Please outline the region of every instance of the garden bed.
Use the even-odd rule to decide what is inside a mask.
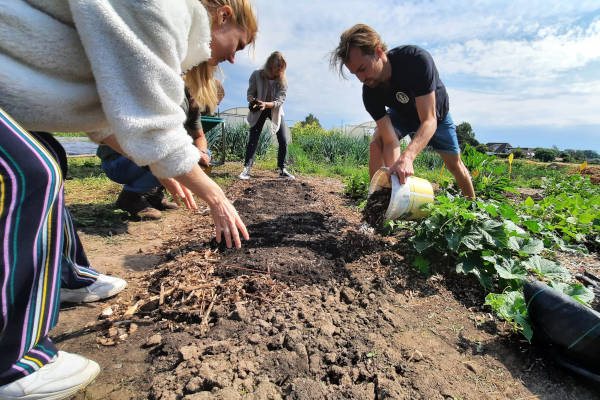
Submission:
[[[67,308],[61,315],[61,323],[53,332],[61,349],[77,352],[99,361],[105,371],[80,399],[279,399],[354,399],[592,399],[600,397],[597,386],[553,364],[483,306],[485,294],[474,276],[440,272],[426,278],[411,267],[415,251],[408,239],[408,231],[399,230],[391,237],[377,236],[343,196],[339,180],[301,177],[295,181],[277,179],[274,172],[256,171],[258,178],[235,182],[226,190],[247,225],[252,238],[239,249],[227,249],[213,242],[210,219],[206,211],[194,214],[181,210],[166,215],[161,222],[133,222],[121,239],[108,241],[88,230],[82,237],[91,259],[101,270],[126,277],[130,285],[123,294],[103,304]],[[442,258],[432,265],[432,271],[452,270]],[[123,338],[106,347],[110,327]],[[114,314],[101,323],[95,321],[108,306]]]

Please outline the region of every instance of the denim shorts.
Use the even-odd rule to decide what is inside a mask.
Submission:
[[[456,155],[460,154],[460,150],[457,138],[456,129],[450,114],[449,112],[443,121],[437,121],[437,128],[433,136],[428,143],[436,152],[440,153]],[[398,113],[392,109],[388,109],[387,112],[395,129],[396,133],[400,139],[407,135],[408,135],[412,138],[421,124],[417,122],[408,122],[399,117]]]

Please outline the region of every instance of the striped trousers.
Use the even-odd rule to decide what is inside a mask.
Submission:
[[[0,334],[0,386],[11,382],[36,371],[51,360],[58,351],[49,337],[49,331],[58,323],[60,278],[73,279],[71,284],[85,286],[94,281],[95,270],[85,277],[88,265],[82,265],[81,279],[77,278],[78,262],[88,264],[74,229],[69,215],[64,205],[63,171],[56,153],[39,137],[26,131],[0,109]]]

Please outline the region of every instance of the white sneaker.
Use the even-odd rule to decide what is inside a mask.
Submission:
[[[238,178],[244,180],[246,180],[250,178],[250,167],[244,167],[243,171],[238,175]]]
[[[292,180],[295,180],[295,176],[290,173],[285,169],[287,168],[283,168],[280,173],[279,176],[280,178],[284,178]]]
[[[61,288],[60,293],[60,303],[69,302],[73,303],[92,302],[112,297],[122,291],[128,285],[123,279],[102,274],[100,274],[95,282],[88,286],[82,288],[76,289]]]
[[[39,399],[52,400],[56,400],[69,398],[90,384],[100,372],[100,366],[96,362],[75,354],[59,351],[57,355],[51,362],[45,365],[37,371],[16,381],[0,387],[0,399],[7,400],[23,399],[24,400],[35,400]]]

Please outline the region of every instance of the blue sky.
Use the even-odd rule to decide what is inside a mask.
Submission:
[[[310,113],[314,114],[325,128],[339,128],[343,124],[357,124],[371,120],[362,104],[360,82],[351,75],[346,81],[329,68],[329,52],[335,48],[343,31],[356,23],[367,23],[379,32],[389,48],[404,44],[414,44],[424,47],[432,54],[450,97],[450,109],[455,123],[470,122],[480,142],[507,142],[516,147],[550,147],[600,150],[600,1],[570,0],[480,1],[466,2],[461,0],[401,1],[380,0],[282,1],[253,0],[259,19],[259,34],[254,52],[238,52],[235,65],[222,65],[226,95],[220,110],[246,105],[246,91],[251,71],[262,66],[267,56],[274,50],[282,51],[287,60],[288,96],[284,106],[286,120],[292,123],[303,119]]]

